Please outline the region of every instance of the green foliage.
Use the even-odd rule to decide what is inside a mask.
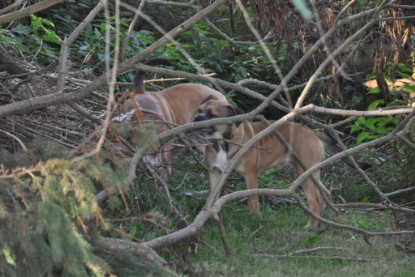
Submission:
[[[258,78],[275,83],[275,76],[271,64],[264,58],[260,45],[234,45],[215,32],[207,23],[202,21],[195,25],[192,29],[181,34],[177,39],[183,48],[193,57],[196,62],[202,66],[209,72],[213,72],[225,80],[236,82],[248,78]],[[65,8],[55,7],[50,15],[42,14],[31,17],[31,24],[20,23],[9,32],[4,34],[1,41],[6,45],[15,48],[19,48],[22,53],[29,58],[35,58],[40,64],[49,64],[51,59],[56,59],[59,55],[59,37],[63,38],[73,31],[86,13],[95,3],[85,0],[80,1],[66,1]],[[115,46],[115,18],[111,17],[109,23],[102,17],[97,17],[86,29],[71,47],[71,55],[72,67],[77,68],[91,67],[98,73],[102,73],[104,69],[105,49],[105,30],[110,30],[110,36],[108,40],[113,50]],[[130,38],[126,53],[126,58],[130,57],[155,42],[156,37],[149,29],[133,30]],[[173,68],[189,72],[195,72],[194,67],[185,59],[174,43],[169,43],[157,51],[154,56],[164,56],[175,64]],[[242,40],[251,39],[251,35],[247,34],[245,25],[241,20],[233,24],[226,15],[229,13],[229,7],[224,6],[217,12],[223,15],[218,23],[220,28],[226,32],[233,32],[233,38]],[[120,42],[124,41],[130,21],[125,17],[121,17]],[[284,70],[286,63],[286,56],[278,55],[277,60]],[[131,76],[127,75],[122,75],[118,77],[120,81],[129,81]],[[268,47],[273,51],[273,47]]]
[[[1,235],[4,239],[0,245],[1,250],[8,249],[13,260],[14,270],[18,276],[26,276],[30,275],[39,276],[47,275],[74,276],[89,276],[88,271],[98,266],[90,261],[93,257],[90,251],[90,246],[81,236],[80,230],[86,230],[86,221],[93,220],[102,221],[102,216],[95,200],[95,193],[94,188],[85,171],[86,163],[72,163],[62,160],[50,160],[30,168],[15,168],[10,176],[8,171],[2,171],[3,178],[0,183],[5,190],[0,196],[1,206],[8,207],[1,218],[2,224],[0,230]],[[14,206],[8,205],[13,198]]]
[[[52,20],[56,23],[57,33],[62,37],[69,34],[74,30],[90,11],[94,7],[95,7],[99,0],[65,0],[64,5],[58,5],[54,6],[46,11],[40,14]],[[111,3],[108,4],[111,5]]]
[[[368,140],[372,140],[383,136],[391,132],[396,126],[400,121],[397,116],[386,116],[382,117],[371,118],[359,117],[351,127],[351,133],[358,133],[356,141],[356,144],[359,144],[363,142]],[[382,100],[378,102],[384,102]]]
[[[94,21],[92,25],[87,26],[81,37],[73,46],[71,50],[75,55],[75,59],[83,66],[92,65],[99,72],[103,71],[103,62],[105,58],[105,46],[106,42],[110,43],[111,50],[116,48],[115,41],[116,31],[114,27],[115,25],[115,18],[111,17],[109,22],[102,19]],[[152,33],[143,29],[142,31],[132,31],[130,39],[126,51],[126,57],[128,58],[136,54],[146,47],[154,43],[155,39]],[[120,19],[120,39],[121,43],[125,40],[125,36],[128,30],[129,22],[127,19]],[[108,29],[110,33],[109,38],[106,38],[105,33]],[[97,68],[96,67],[97,64],[102,66]]]
[[[0,194],[0,264],[13,276],[102,276],[112,271],[105,261],[95,255],[92,250],[94,241],[88,241],[84,238],[98,237],[95,227],[108,228],[96,200],[96,186],[105,187],[116,185],[124,186],[125,175],[120,179],[116,178],[113,168],[98,161],[92,160],[73,161],[49,158],[60,154],[52,151],[56,144],[43,142],[43,150],[35,148],[29,154],[29,158],[22,162],[27,167],[17,167],[8,170],[2,167],[0,174],[0,185],[2,189]],[[8,160],[19,161],[17,157]]]
[[[25,152],[14,153],[10,153],[4,149],[0,151],[0,163],[4,166],[8,168],[31,166],[36,164],[39,162],[44,162],[50,159],[64,159],[69,157],[69,153],[68,149],[62,146],[55,142],[46,140],[43,138],[36,138],[26,145],[28,150]]]
[[[30,210],[29,216],[23,212],[16,212],[10,215],[7,221],[9,231],[6,237],[6,245],[1,247],[8,247],[13,254],[15,267],[17,276],[41,276],[45,275],[76,276],[88,276],[87,270],[90,260],[89,246],[73,229],[72,223],[67,217],[62,207],[51,201],[46,200],[35,204]]]
[[[88,11],[96,1],[67,1],[65,9],[59,8],[52,9],[56,12],[45,15],[31,15],[30,25],[25,22],[19,23],[9,31],[0,28],[0,42],[4,45],[18,50],[29,59],[34,59],[42,65],[48,65],[60,55],[61,37],[68,36],[78,25],[83,18],[79,18],[81,10]],[[71,59],[74,68],[79,67],[91,66],[99,73],[104,72],[105,48],[106,41],[105,32],[109,28],[110,34],[108,41],[113,50],[115,47],[115,17],[111,17],[109,23],[100,17],[91,23],[81,35],[79,39],[71,46]],[[132,31],[126,53],[127,58],[137,53],[154,42],[155,38],[151,32],[144,30],[139,31]],[[120,41],[123,41],[129,25],[129,20],[125,19],[121,19],[120,34]],[[55,19],[59,24],[54,24]],[[121,80],[126,77],[120,76]]]
[[[33,31],[34,35],[39,37],[43,39],[44,41],[54,43],[58,45],[62,44],[61,43],[55,31],[50,28],[55,28],[54,24],[49,20],[48,19],[39,17],[35,15],[31,15],[31,30]]]
[[[9,276],[106,276],[113,274],[120,276],[137,276],[145,273],[154,276],[171,276],[171,273],[153,265],[139,256],[127,257],[127,253],[111,249],[100,243],[98,230],[108,231],[108,225],[96,201],[96,187],[103,188],[116,185],[125,190],[125,174],[120,174],[114,166],[108,165],[94,159],[74,161],[66,159],[56,159],[51,158],[41,161],[47,157],[54,156],[51,150],[55,144],[51,143],[42,150],[34,148],[31,153],[32,157],[25,162],[26,167],[16,167],[12,169],[1,168],[0,175],[0,242],[0,273]],[[140,236],[149,239],[158,233],[146,231]],[[161,214],[153,213],[151,220],[157,217],[164,218]],[[29,167],[29,161],[38,161]],[[49,144],[44,142],[44,146]]]
[[[36,57],[37,61],[41,63],[48,64],[53,60],[57,58],[59,54],[61,41],[56,32],[54,23],[49,19],[34,15],[30,15],[31,22],[29,26],[22,23],[17,24],[12,30],[6,33],[2,32],[6,37],[2,38],[1,42],[6,46],[12,47],[16,47],[29,58],[33,58]]]
[[[359,144],[365,141],[375,139],[383,136],[391,132],[397,125],[400,121],[399,116],[381,116],[371,118],[359,117],[350,128],[352,133],[357,133],[357,138],[356,143]],[[383,99],[377,99],[371,102],[368,107],[368,111],[372,111],[381,108],[385,108],[393,107],[397,105],[405,105],[407,100],[402,95],[406,93],[409,94],[415,92],[415,87],[407,84],[399,87],[391,87],[390,92],[393,99],[388,103]],[[391,83],[397,78],[405,78],[409,80],[415,81],[411,74],[413,69],[413,68],[403,64],[398,64],[397,70],[392,71],[397,75],[392,78],[391,76],[385,76],[386,81]],[[369,95],[379,95],[380,90],[377,86],[368,92]],[[392,70],[393,65],[389,65],[389,70]]]
[[[177,40],[186,51],[193,57],[195,61],[209,72],[213,72],[225,80],[235,82],[248,78],[265,78],[274,76],[272,66],[264,57],[260,45],[234,45],[222,37],[217,35],[206,22],[199,22],[190,30],[183,32]],[[188,61],[184,60],[182,55],[174,43],[170,43],[158,50],[156,56],[162,55],[174,62],[176,68],[188,72],[195,72],[194,68]],[[220,23],[224,30],[228,29],[229,20],[225,17]],[[242,31],[239,35],[235,33],[235,40],[244,39],[246,32]]]

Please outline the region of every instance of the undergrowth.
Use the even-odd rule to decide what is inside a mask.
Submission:
[[[327,226],[323,224],[316,230],[309,231],[304,228],[308,220],[308,215],[291,199],[284,197],[260,197],[261,215],[257,216],[248,212],[246,198],[226,205],[220,214],[224,222],[227,236],[231,246],[232,254],[226,255],[217,224],[210,220],[203,228],[200,236],[201,240],[197,253],[190,253],[185,242],[165,247],[159,251],[162,256],[172,262],[172,266],[180,273],[186,276],[332,276],[335,271],[337,276],[406,276],[413,271],[414,256],[396,250],[395,245],[402,238],[390,236],[366,238],[351,231]],[[208,193],[207,171],[201,158],[195,159],[188,152],[181,150],[174,153],[176,160],[169,183],[174,204],[189,223],[203,207]],[[150,179],[140,179],[131,196],[137,198],[136,193],[140,192],[148,206],[141,212],[152,218],[153,222],[148,219],[132,224],[128,233],[141,242],[177,230],[178,216],[169,212],[164,197],[159,195],[156,202],[153,195],[159,194],[164,195],[159,186]],[[344,166],[343,162],[337,162],[323,170],[323,183],[332,190],[334,203],[366,202],[379,203],[379,199],[373,189],[355,170]],[[360,153],[359,158],[370,162],[376,166],[366,173],[378,184],[380,189],[387,192],[405,187],[414,174],[398,175],[397,171],[391,171],[391,168],[406,167],[410,158],[403,154],[400,160],[390,159],[396,149],[391,148],[375,153],[370,152]],[[329,209],[324,213],[324,217],[339,223],[372,231],[394,231],[398,229],[396,222],[396,214],[386,211],[344,209],[339,216]],[[264,171],[259,177],[260,188],[287,188],[295,177],[294,170],[288,164]],[[245,184],[239,176],[230,175],[222,194],[245,189]],[[394,198],[395,201],[407,202],[411,196],[403,195]],[[402,150],[398,153],[407,153]]]
[[[0,219],[5,222],[11,222],[6,215],[17,218],[16,230],[24,231],[23,225],[27,212],[34,212],[39,216],[26,223],[39,231],[27,237],[45,246],[43,250],[46,256],[55,251],[49,243],[73,248],[72,258],[85,256],[95,259],[96,255],[105,260],[102,264],[121,273],[128,260],[121,254],[99,246],[95,239],[101,236],[121,238],[137,242],[147,241],[183,228],[182,221],[191,222],[204,205],[208,194],[207,170],[200,155],[182,149],[176,150],[172,174],[168,181],[171,198],[166,197],[165,188],[142,170],[138,170],[135,185],[120,195],[108,198],[98,209],[93,198],[94,192],[118,182],[125,189],[125,184],[121,184],[125,173],[119,172],[107,164],[92,161],[71,163],[57,156],[69,158],[67,153],[50,144],[39,154],[34,142],[30,156],[21,160],[18,156],[2,154],[3,164],[14,165],[20,161],[27,167],[36,165],[32,175],[26,175],[23,168],[16,172],[23,183],[16,182],[5,168],[3,176],[10,175],[1,182],[6,187],[16,187],[18,191],[9,190],[2,192],[3,214]],[[413,272],[414,255],[400,249],[404,239],[413,244],[414,235],[364,237],[354,232],[321,224],[317,230],[304,229],[309,217],[293,200],[286,197],[260,197],[261,215],[255,215],[248,212],[246,198],[226,204],[219,215],[223,219],[232,254],[226,255],[217,224],[211,220],[203,228],[196,241],[184,241],[158,249],[158,253],[180,274],[187,276],[331,276],[336,272],[336,276],[410,276]],[[399,171],[391,169],[410,167],[412,156],[400,145],[382,151],[361,153],[359,158],[372,162],[376,167],[366,172],[382,191],[388,192],[405,187],[413,178],[413,173]],[[322,181],[332,191],[334,203],[366,202],[381,203],[375,192],[356,171],[338,162],[324,169]],[[414,229],[415,223],[408,218],[385,210],[360,210],[342,209],[339,215],[330,210],[325,211],[324,217],[339,223],[372,231],[392,231],[399,230],[403,221],[407,230]],[[260,188],[287,188],[295,177],[292,167],[285,165],[267,170],[259,176]],[[24,236],[10,236],[7,225],[2,225],[3,238],[10,238],[8,242],[1,244],[0,261],[13,271],[13,266],[5,260],[20,262],[15,257],[17,246],[24,250],[33,245],[30,241],[14,241],[10,239]],[[239,176],[231,175],[222,193],[245,189],[245,184]],[[61,251],[51,262],[45,272],[57,272],[70,269],[63,263]],[[410,192],[392,199],[411,208],[415,197]],[[20,208],[11,206],[13,197],[25,201]],[[80,271],[93,267],[75,259],[72,263],[78,263]],[[143,260],[132,259],[131,263],[137,263],[137,268],[146,267]],[[65,224],[45,224],[50,220],[54,222],[59,219]],[[66,246],[65,237],[71,237],[71,246]],[[121,276],[135,275],[133,270]],[[56,236],[64,230],[66,236]],[[176,210],[171,209],[169,199]],[[105,224],[94,226],[104,220]],[[77,256],[76,251],[84,254]],[[80,193],[81,189],[88,197]],[[77,201],[81,203],[77,209]]]

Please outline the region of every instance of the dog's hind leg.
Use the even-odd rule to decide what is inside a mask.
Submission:
[[[320,215],[323,210],[324,210],[326,205],[324,201],[321,196],[320,192],[318,188],[310,178],[308,178],[302,183],[302,188],[306,197],[309,207],[316,215]],[[312,216],[311,215],[309,221],[305,228],[315,228],[318,224],[318,219]],[[320,172],[316,170],[313,174],[314,179],[318,182],[320,182]],[[297,173],[299,177],[304,171],[301,166],[297,166]]]
[[[247,186],[248,189],[257,189],[258,187],[257,174],[254,170],[254,172],[245,172],[244,176],[245,182]],[[251,212],[259,214],[260,212],[259,202],[259,198],[258,195],[253,195],[248,197],[248,205],[249,209]]]

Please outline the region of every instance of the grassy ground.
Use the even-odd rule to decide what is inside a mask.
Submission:
[[[196,254],[188,255],[183,260],[183,250],[174,245],[159,250],[160,254],[169,261],[175,260],[177,272],[185,276],[377,276],[415,276],[415,255],[396,251],[395,245],[399,237],[371,237],[366,240],[360,235],[349,231],[323,225],[316,230],[311,231],[304,228],[308,220],[308,215],[289,199],[270,197],[261,197],[261,216],[248,213],[246,199],[230,203],[220,213],[225,225],[227,235],[232,251],[232,255],[226,255],[216,223],[209,221],[202,230],[201,243]],[[129,225],[123,225],[123,230],[133,239],[141,241],[151,239],[177,229],[175,225],[175,218],[170,216],[163,196],[163,190],[152,181],[139,177],[138,188],[129,194],[130,206],[136,208],[127,211],[125,217],[148,212],[149,220]],[[207,196],[207,171],[192,156],[180,156],[173,168],[173,173],[169,180],[173,200],[175,205],[190,222],[203,207]],[[331,189],[336,203],[346,200],[347,202],[377,200],[369,186],[365,185],[360,176],[343,165],[336,165],[323,174],[323,180],[327,187]],[[337,222],[359,227],[374,231],[385,231],[396,230],[393,216],[390,212],[345,210],[338,217],[331,211],[326,211],[324,216]],[[259,176],[260,187],[286,188],[294,178],[292,169],[286,165],[277,169],[268,170]],[[232,175],[228,181],[224,193],[246,188],[243,181]],[[389,185],[384,174],[383,183]],[[116,213],[117,219],[124,216]],[[375,177],[378,172],[371,172]]]
[[[368,240],[369,244],[360,236],[354,233],[325,226],[321,226],[318,230],[310,231],[303,228],[307,221],[307,216],[297,206],[288,204],[276,210],[269,207],[264,207],[260,216],[247,214],[245,207],[230,206],[225,209],[221,215],[225,222],[227,234],[233,252],[230,256],[226,255],[221,242],[217,226],[212,223],[206,226],[202,235],[202,243],[198,252],[184,270],[188,272],[190,276],[415,276],[415,255],[404,254],[395,250],[394,245],[397,238],[383,237],[373,237]],[[388,215],[358,212],[351,212],[341,216],[352,225],[364,220],[376,228],[382,227],[391,228]]]
[[[246,200],[230,203],[221,213],[233,254],[226,256],[217,225],[211,220],[202,231],[202,240],[197,253],[178,270],[186,276],[415,276],[415,255],[399,252],[394,248],[399,237],[372,237],[367,240],[353,232],[323,225],[316,230],[311,231],[304,228],[308,220],[308,215],[289,199],[261,197],[262,208],[260,216],[248,213]],[[323,179],[328,187],[332,189],[336,203],[352,194],[358,195],[355,200],[375,199],[372,194],[366,192],[370,189],[362,183],[362,178],[340,164],[324,173]],[[338,222],[375,231],[397,230],[391,213],[385,212],[345,210],[339,217],[331,211],[327,211],[323,216]],[[181,183],[181,191],[204,191],[207,186],[207,177],[204,169],[194,161],[186,160],[186,162],[177,164],[170,183]],[[294,178],[293,170],[288,166],[283,166],[276,169],[270,169],[259,176],[261,187],[287,187],[289,182]],[[175,199],[182,199],[181,205],[188,206],[190,210],[197,211],[202,207],[206,196],[199,196],[191,201],[179,197]],[[231,177],[224,193],[246,188],[239,178]]]

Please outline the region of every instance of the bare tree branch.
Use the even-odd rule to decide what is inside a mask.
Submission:
[[[120,248],[125,249],[137,255],[146,257],[148,259],[153,262],[157,265],[162,266],[166,266],[167,262],[162,258],[152,249],[143,245],[130,241],[121,239],[109,238],[106,237],[102,238],[102,243],[103,243],[111,249],[118,249]]]
[[[16,0],[14,3],[0,10],[0,14],[4,14],[13,9],[16,8],[22,4],[23,0]]]
[[[21,10],[13,12],[0,16],[0,25],[2,25],[12,21],[18,20],[22,18],[41,11],[46,9],[54,5],[65,2],[62,0],[45,0],[43,1],[35,4]]]
[[[122,61],[124,61],[127,48],[128,48],[128,43],[130,39],[132,31],[133,31],[136,24],[139,18],[140,14],[144,7],[146,2],[146,0],[142,0],[137,10],[136,11],[132,21],[131,22],[127,31],[127,33],[123,42],[121,50],[120,59]]]
[[[68,38],[64,40],[62,44],[59,61],[58,70],[58,78],[56,88],[56,93],[62,93],[64,86],[68,68],[68,58],[71,45],[73,44],[86,27],[97,15],[101,11],[104,6],[105,0],[101,0],[82,22],[75,29]]]

